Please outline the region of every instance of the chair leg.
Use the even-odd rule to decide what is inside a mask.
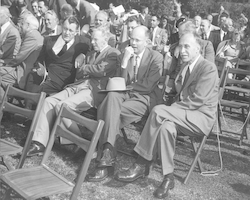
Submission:
[[[193,149],[195,157],[196,155],[198,150],[196,149],[198,149],[196,144],[195,143],[194,139],[192,137],[191,142]],[[201,174],[203,171],[203,169],[199,156],[197,160],[199,170]]]
[[[207,136],[204,136],[201,143],[200,144],[198,149],[196,153],[196,155],[192,163],[188,173],[184,181],[184,185],[185,184],[187,183],[189,178],[191,174],[194,169],[195,166],[198,160],[198,162],[200,166],[202,164],[200,163],[199,162],[199,157],[205,143],[207,138]]]
[[[126,144],[130,145],[128,144],[132,144],[134,143],[130,142],[128,138],[124,129],[123,127],[121,130],[121,131],[124,139],[126,143]]]

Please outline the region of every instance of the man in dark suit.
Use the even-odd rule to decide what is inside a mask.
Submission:
[[[0,31],[1,29],[0,36],[0,59],[4,61],[3,62],[7,64],[16,56],[19,51],[21,43],[21,38],[19,32],[12,22],[10,18],[11,16],[9,11],[7,7],[2,6],[1,8],[0,6]],[[1,67],[1,62],[0,65]]]
[[[90,40],[84,36],[80,36],[77,34],[79,29],[79,23],[75,16],[71,16],[64,21],[63,26],[63,30],[61,35],[47,37],[45,38],[43,48],[40,54],[38,61],[41,64],[45,64],[48,74],[46,79],[38,88],[34,88],[33,92],[43,91],[48,94],[56,93],[61,91],[67,84],[74,82],[75,77],[76,73],[76,69],[74,65],[76,57],[81,53],[87,54],[90,44]]]
[[[207,19],[203,19],[201,22],[200,28],[202,33],[201,36],[203,40],[208,40],[212,42],[214,48],[214,52],[216,52],[219,42],[220,41],[219,34],[217,34],[213,31],[209,31],[212,29],[210,29],[211,25],[209,21]]]
[[[75,9],[76,15],[80,23],[81,31],[81,32],[86,33],[88,32],[91,27],[94,27],[95,21],[95,16],[97,12],[93,6],[87,1],[83,0],[67,0],[68,5],[69,4]]]
[[[93,30],[92,37],[92,43],[94,50],[89,53],[86,57],[82,53],[76,60],[77,73],[76,82],[69,85],[62,91],[50,97],[46,98],[41,112],[39,118],[38,123],[34,132],[33,141],[27,156],[39,155],[43,154],[44,148],[47,144],[49,137],[56,115],[59,111],[62,103],[66,103],[73,110],[80,113],[87,110],[93,106],[97,107],[105,96],[106,95],[98,92],[100,90],[105,89],[109,77],[114,76],[116,71],[119,52],[118,50],[109,46],[107,42],[109,37],[108,32],[101,27]],[[75,123],[70,120],[64,119],[64,125],[80,136],[81,135],[80,131]]]
[[[149,28],[150,26],[150,24],[151,16],[148,14],[149,12],[148,6],[146,4],[142,4],[140,10],[139,18],[140,22],[140,24],[145,26]]]
[[[54,10],[54,11],[58,17],[60,19],[61,19],[61,15],[60,13],[61,7],[65,4],[67,4],[66,0],[49,0],[49,6],[48,4],[49,10]]]
[[[206,60],[200,55],[200,46],[198,37],[191,33],[185,33],[181,38],[179,42],[180,54],[183,64],[181,70],[175,80],[176,101],[171,106],[161,105],[155,106],[151,112],[145,125],[138,142],[134,149],[139,155],[138,159],[136,161],[129,169],[118,172],[115,176],[117,180],[125,182],[132,182],[140,178],[149,174],[149,167],[154,158],[158,155],[161,160],[162,171],[164,177],[162,183],[154,192],[154,197],[163,199],[168,196],[169,190],[174,188],[174,159],[175,145],[178,131],[189,136],[201,136],[208,135],[210,132],[216,119],[216,114],[218,99],[219,80],[216,65]]]
[[[48,1],[46,0],[38,0],[38,9],[40,13],[41,17],[40,15],[39,22],[39,30],[42,35],[46,30],[45,29],[45,20],[44,16],[46,12],[47,12],[49,8]]]
[[[131,46],[126,48],[123,57],[121,57],[121,66],[118,70],[118,76],[123,77],[128,85],[133,86],[133,91],[129,92],[109,92],[98,108],[97,118],[105,121],[105,124],[99,140],[98,151],[97,166],[93,172],[88,175],[87,179],[90,181],[102,181],[109,175],[108,170],[114,168],[115,153],[116,155],[115,145],[116,137],[119,132],[120,128],[140,119],[149,112],[152,107],[157,104],[157,100],[159,100],[160,91],[157,84],[161,76],[161,72],[163,60],[163,56],[158,52],[147,47],[147,42],[149,38],[149,32],[147,27],[143,26],[138,26],[132,31],[131,40]]]
[[[6,65],[4,62],[4,66],[0,67],[0,76],[2,76],[2,80],[0,90],[0,102],[3,96],[4,90],[7,86],[9,84],[13,85],[16,84],[23,89],[24,89],[25,84],[27,75],[31,70],[33,66],[33,63],[29,63],[29,65],[25,65],[28,63],[26,61],[30,59],[30,55],[35,51],[41,48],[43,44],[43,39],[44,39],[38,31],[39,24],[36,18],[32,15],[26,15],[21,24],[23,25],[20,28],[22,36],[22,41],[20,49],[16,56]]]

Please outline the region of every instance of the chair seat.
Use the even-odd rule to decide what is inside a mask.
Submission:
[[[73,190],[74,184],[69,181],[60,175],[50,169],[45,165],[41,165],[41,166],[10,171],[0,176],[3,181],[20,194],[26,199],[36,199],[41,197],[48,196],[55,194],[68,192]]]
[[[230,107],[239,109],[242,108],[246,108],[246,110],[249,106],[249,104],[245,103],[244,103],[237,101],[226,100],[222,99],[220,102],[222,106]]]
[[[7,141],[2,139],[0,139],[0,156],[8,155],[13,154],[14,154],[18,153],[22,151],[22,147]]]

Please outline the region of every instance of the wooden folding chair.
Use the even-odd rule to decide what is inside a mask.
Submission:
[[[249,119],[250,103],[250,82],[248,81],[243,81],[237,78],[240,76],[245,76],[250,75],[250,71],[246,70],[230,68],[226,69],[225,78],[223,85],[223,95],[221,95],[220,104],[223,107],[229,107],[230,109],[230,113],[242,114],[241,115],[243,126],[242,131],[240,135],[239,145],[241,145],[244,138],[245,136],[247,139],[247,130],[246,130]],[[233,112],[232,113],[232,109],[241,111],[241,113]],[[229,73],[233,74],[233,78],[228,78]],[[224,132],[235,133],[232,131],[226,130],[222,130]],[[221,123],[219,123],[220,127],[221,130],[221,124]],[[218,119],[220,120],[219,116]],[[247,111],[247,113],[244,112]]]
[[[8,199],[12,189],[24,198],[28,200],[32,200],[51,195],[56,194],[72,191],[70,199],[73,200],[77,199],[78,194],[81,188],[83,182],[87,173],[88,168],[94,152],[102,130],[104,123],[102,120],[96,121],[88,119],[76,113],[68,108],[66,104],[63,104],[61,108],[55,123],[52,130],[50,138],[41,162],[39,166],[28,168],[17,169],[6,173],[1,175],[0,179],[9,186],[12,187],[6,192],[5,199]],[[69,181],[61,175],[51,169],[45,164],[48,159],[50,153],[54,143],[54,139],[58,136],[63,137],[71,141],[83,149],[86,149],[88,146],[88,150],[76,180],[76,185]],[[82,125],[94,133],[91,141],[88,141],[81,137],[71,132],[64,127],[62,122],[62,118],[69,118]]]
[[[26,150],[30,145],[32,137],[33,137],[34,131],[42,105],[46,95],[43,91],[41,94],[36,93],[32,93],[21,90],[9,85],[8,86],[3,97],[3,101],[0,106],[0,125],[3,114],[3,112],[7,112],[21,115],[31,120],[33,120],[32,121],[27,137],[24,147],[25,150],[23,152],[18,164],[17,168],[21,168],[24,162],[28,150]],[[10,170],[12,169],[11,165],[7,162],[6,157],[8,155],[16,154],[17,153],[22,152],[22,147],[18,146],[20,145],[15,145],[5,140],[1,139],[0,140],[0,156],[3,160],[3,164]],[[11,102],[7,102],[9,97],[16,97],[24,99],[28,99],[34,104],[36,104],[36,108],[35,110],[31,110],[24,108],[18,107],[17,105],[13,105]]]

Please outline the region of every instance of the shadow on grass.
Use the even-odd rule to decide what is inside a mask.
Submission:
[[[239,183],[235,184],[229,184],[234,190],[240,193],[243,193],[247,195],[250,195],[250,185],[246,185]]]

